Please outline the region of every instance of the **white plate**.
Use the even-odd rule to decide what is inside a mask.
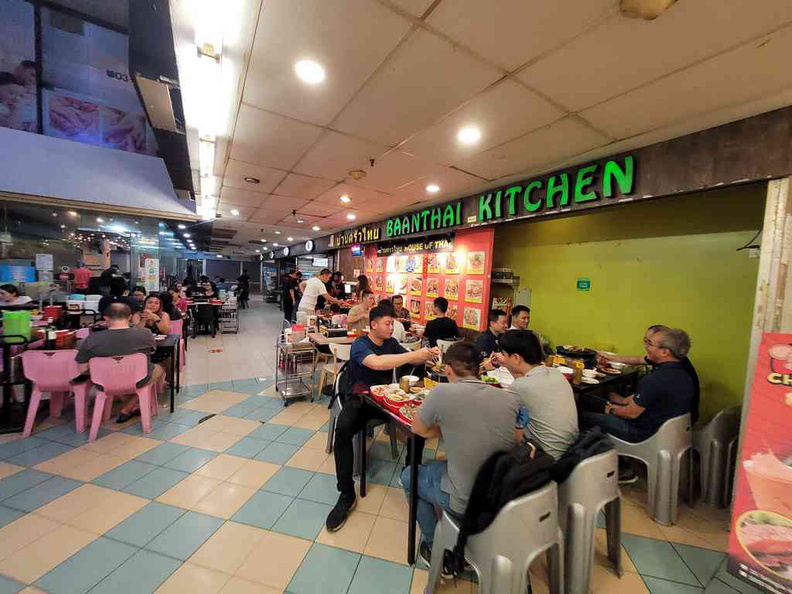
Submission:
[[[600,382],[596,379],[584,376],[581,379],[582,382],[588,384],[599,384]]]

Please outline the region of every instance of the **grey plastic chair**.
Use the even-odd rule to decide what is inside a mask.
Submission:
[[[681,462],[682,456],[692,447],[692,432],[690,415],[687,414],[667,420],[650,439],[637,443],[631,443],[609,436],[614,443],[619,455],[641,460],[647,466],[648,490],[648,510],[651,517],[657,522],[663,525],[674,525],[677,515]]]
[[[700,474],[701,498],[711,506],[728,506],[726,495],[728,488],[725,484],[728,480],[730,472],[728,464],[730,444],[738,437],[742,408],[738,406],[722,410],[708,423],[702,427],[693,429],[693,440],[692,451],[698,452],[700,461]],[[689,467],[689,498],[692,504],[694,500],[694,466],[691,458],[691,463]]]
[[[527,591],[529,566],[542,552],[547,552],[550,593],[563,594],[563,537],[558,524],[558,495],[556,482],[551,482],[545,486],[527,495],[509,502],[498,514],[491,525],[484,531],[469,538],[465,552],[466,559],[478,575],[480,594],[523,594]],[[454,519],[444,511],[435,531],[432,553],[432,561],[425,594],[430,594],[435,591],[440,577],[444,551],[455,546],[458,536],[459,528]]]
[[[618,576],[622,576],[621,549],[621,496],[618,486],[618,457],[615,449],[579,462],[569,477],[558,486],[559,508],[559,521],[565,540],[565,558],[564,567],[565,589],[567,594],[588,594],[593,561],[597,515],[602,508],[605,512],[608,549],[608,557],[613,564]]]

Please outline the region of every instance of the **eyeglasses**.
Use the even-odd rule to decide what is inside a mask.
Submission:
[[[654,343],[649,339],[644,337],[643,341],[646,346],[651,346],[657,348],[666,348],[663,344]]]

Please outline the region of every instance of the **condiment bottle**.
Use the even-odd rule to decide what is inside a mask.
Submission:
[[[578,385],[582,382],[582,372],[585,366],[582,360],[575,360],[572,362],[573,370],[573,384]]]

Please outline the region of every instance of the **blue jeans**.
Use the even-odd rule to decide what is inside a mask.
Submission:
[[[446,472],[447,461],[436,461],[426,465],[420,465],[418,469],[418,490],[417,521],[421,530],[421,540],[431,548],[433,541],[437,518],[436,507],[451,511],[449,494],[441,491],[441,481]],[[405,492],[409,498],[410,486],[410,466],[403,470],[401,478]]]
[[[586,428],[590,428],[594,426],[600,427],[604,432],[624,441],[632,443],[636,443],[642,441],[648,437],[645,432],[637,430],[629,420],[612,415],[587,412],[583,412],[580,417],[581,425]]]

